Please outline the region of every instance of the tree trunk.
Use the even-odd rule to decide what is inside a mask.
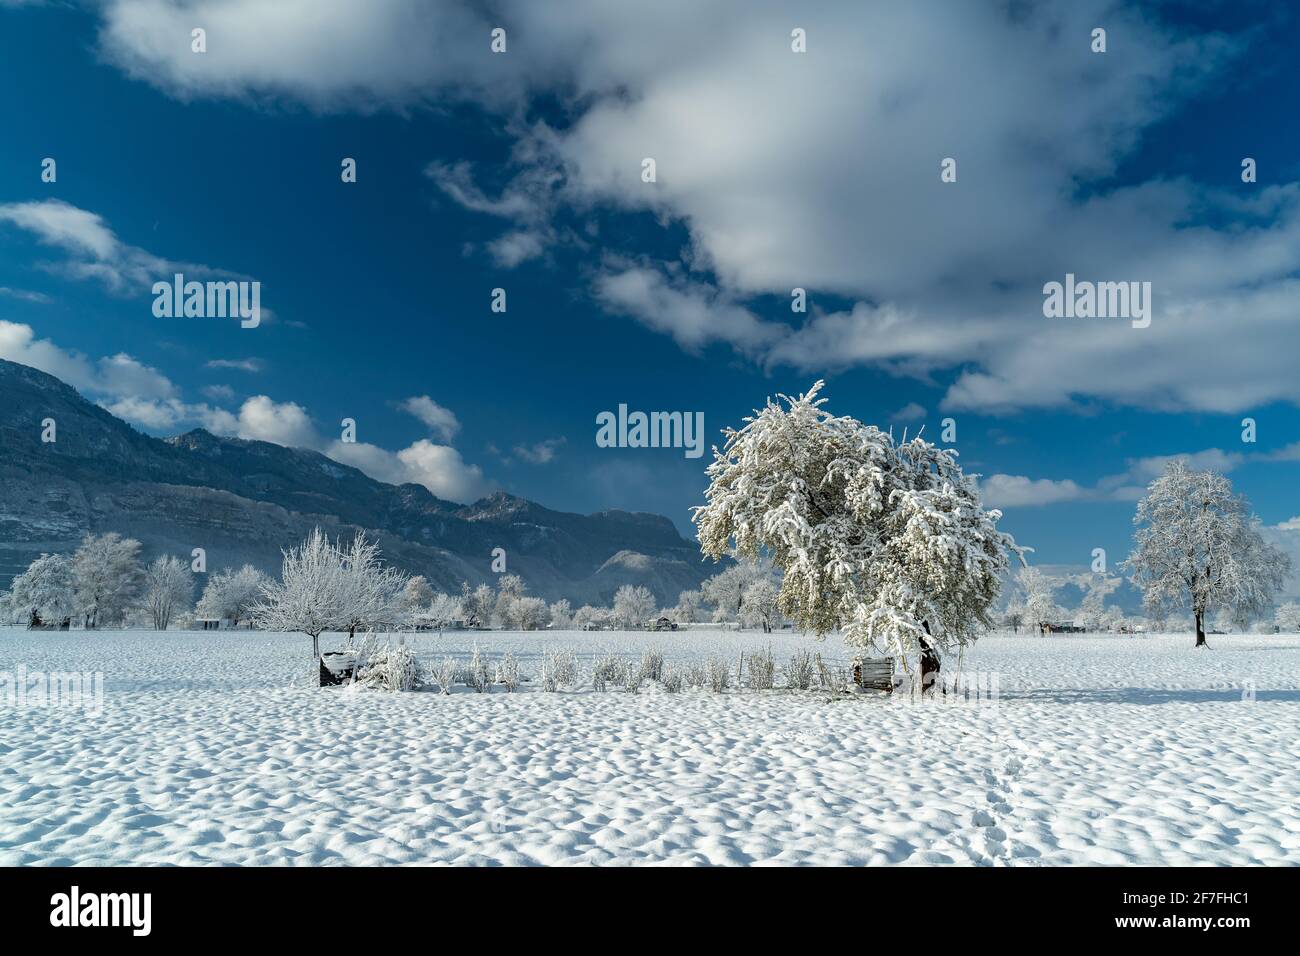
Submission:
[[[1195,612],[1196,642],[1196,647],[1208,646],[1204,630],[1203,613],[1204,612]]]
[[[313,672],[316,676],[317,686],[320,687],[320,673],[321,661],[319,647],[319,635],[312,635],[313,651],[314,665]]]
[[[922,653],[920,663],[921,691],[923,696],[928,693],[932,694],[934,685],[938,679],[938,675],[941,667],[941,660],[928,641],[924,638],[920,638],[919,641]],[[927,635],[931,634],[928,622],[923,621],[923,626]]]

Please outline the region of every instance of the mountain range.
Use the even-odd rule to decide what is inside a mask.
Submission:
[[[457,592],[462,583],[492,582],[492,550],[505,549],[508,571],[521,575],[532,593],[550,600],[608,604],[621,584],[645,584],[664,606],[717,570],[664,516],[613,510],[584,515],[554,511],[502,491],[465,506],[437,498],[421,484],[388,485],[314,451],[215,435],[200,428],[166,440],[144,435],[48,373],[0,359],[0,588],[42,552],[71,551],[87,533],[118,532],[140,540],[146,559],[165,553],[189,558],[194,548],[204,548],[209,572],[248,562],[270,573],[279,573],[282,550],[299,542],[317,524],[330,535],[348,537],[362,529],[378,539],[387,560],[410,573],[424,575],[436,590]],[[45,419],[54,420],[54,442],[42,441]]]

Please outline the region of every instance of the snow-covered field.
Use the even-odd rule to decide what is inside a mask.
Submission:
[[[540,693],[534,681],[518,694],[356,693],[296,688],[311,654],[305,636],[257,633],[36,633],[0,628],[0,671],[103,671],[107,683],[103,712],[0,704],[0,864],[753,863],[1161,864],[1300,863],[1300,636],[1212,636],[1212,650],[1195,651],[1190,637],[988,637],[966,658],[965,671],[997,676],[997,703],[942,703],[869,695],[831,700],[824,692],[733,691]],[[493,655],[512,649],[535,678],[545,644],[572,644],[585,666],[605,647],[635,655],[657,643],[671,661],[714,654],[734,662],[741,652],[771,643],[782,665],[796,647],[813,645],[829,658],[846,658],[836,639],[819,646],[797,634],[696,634],[565,633],[421,635],[413,641],[426,664],[447,653],[467,656],[474,638]]]

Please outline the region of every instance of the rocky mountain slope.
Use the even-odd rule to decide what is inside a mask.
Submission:
[[[70,551],[87,532],[117,531],[141,540],[148,558],[164,552],[187,556],[198,546],[207,550],[209,572],[244,561],[278,573],[281,549],[298,542],[318,523],[331,535],[349,535],[362,528],[377,536],[388,559],[409,572],[425,575],[436,589],[451,591],[493,578],[490,567],[493,548],[505,548],[510,571],[522,575],[532,592],[549,599],[607,603],[624,583],[646,584],[664,605],[715,570],[664,516],[614,511],[583,515],[559,512],[501,492],[466,506],[439,499],[421,485],[387,485],[313,451],[218,436],[199,429],[165,441],[145,435],[90,402],[57,378],[27,366],[0,360],[0,588],[42,551]],[[57,441],[42,443],[42,421],[54,419]]]

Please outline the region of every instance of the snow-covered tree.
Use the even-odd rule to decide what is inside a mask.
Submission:
[[[703,600],[701,590],[683,590],[679,595],[678,601],[670,616],[679,623],[693,623],[701,620]]]
[[[174,618],[189,608],[193,595],[193,576],[187,564],[174,556],[159,556],[148,568],[145,575],[144,603],[156,630],[166,630]]]
[[[535,630],[547,624],[549,611],[546,602],[542,598],[530,596],[523,596],[514,598],[509,607],[510,622],[509,626],[518,630]]]
[[[401,598],[402,603],[407,610],[409,616],[415,616],[428,606],[435,596],[432,588],[423,575],[414,575],[408,579],[402,591]]]
[[[567,599],[559,599],[549,607],[549,617],[551,627],[558,630],[571,628],[573,624],[573,616],[570,603]]]
[[[1277,610],[1274,619],[1275,624],[1282,633],[1300,633],[1300,603],[1292,601],[1281,605]]]
[[[1025,611],[1026,619],[1036,631],[1042,631],[1044,625],[1061,617],[1063,612],[1054,599],[1057,583],[1038,569],[1030,567],[1023,567],[1018,570],[1016,580],[1020,595],[1020,601]]]
[[[71,617],[79,611],[71,560],[68,556],[60,554],[42,554],[11,582],[9,601],[12,614],[27,623],[35,613],[44,623],[58,625],[69,622]]]
[[[358,628],[374,628],[384,624],[407,624],[415,611],[403,599],[408,578],[405,573],[384,564],[377,543],[369,540],[364,532],[358,532],[347,546],[337,548],[341,565],[342,597],[346,628],[350,639],[354,638]]]
[[[1149,486],[1134,515],[1136,548],[1126,564],[1143,593],[1144,604],[1152,614],[1189,607],[1195,624],[1197,648],[1207,644],[1204,627],[1207,614],[1220,609],[1256,616],[1269,606],[1290,572],[1291,560],[1284,552],[1265,541],[1244,497],[1235,493],[1227,477],[1211,471],[1192,471],[1184,460],[1175,460]]]
[[[584,605],[575,612],[573,618],[574,626],[583,629],[589,626],[604,628],[609,626],[612,616],[610,609],[597,607],[590,605]]]
[[[614,596],[613,617],[619,626],[626,629],[644,626],[654,612],[656,604],[653,594],[647,587],[629,584],[620,587]]]
[[[201,617],[230,620],[236,623],[249,618],[251,609],[261,599],[264,587],[270,580],[265,574],[250,564],[246,564],[237,569],[224,569],[210,576],[197,605],[196,612]]]
[[[503,574],[498,578],[496,603],[490,615],[492,621],[503,627],[513,627],[516,617],[513,604],[525,595],[527,588],[522,578],[515,574]]]
[[[758,560],[737,562],[702,583],[701,594],[704,601],[714,606],[713,619],[718,622],[741,621],[743,617],[744,596],[747,588],[755,582],[772,577],[770,563]]]
[[[741,622],[748,627],[762,627],[764,632],[770,632],[779,617],[779,587],[771,577],[764,577],[753,581],[746,587],[742,597]]]
[[[1004,625],[1011,628],[1014,633],[1018,633],[1019,627],[1023,625],[1026,619],[1026,612],[1025,607],[1022,601],[1013,598],[1008,604],[1003,614],[1002,619]]]
[[[85,627],[94,628],[106,623],[111,624],[119,623],[137,602],[141,591],[144,576],[139,557],[141,545],[135,539],[125,538],[114,531],[101,535],[87,535],[72,557],[72,570],[79,613],[83,616]]]
[[[432,599],[424,613],[427,620],[432,624],[440,628],[464,617],[464,612],[461,599],[444,593],[437,593]]]
[[[738,430],[726,429],[726,444],[709,467],[708,503],[694,511],[703,553],[718,559],[727,554],[755,561],[765,550],[783,573],[779,609],[800,628],[821,634],[841,626],[848,645],[920,656],[922,685],[939,668],[940,654],[969,644],[991,625],[990,613],[1000,591],[999,575],[1006,569],[1008,551],[1018,551],[1011,537],[997,530],[1000,512],[982,508],[976,483],[959,469],[954,452],[916,438],[898,443],[891,435],[847,417],[833,417],[824,410],[820,381],[804,395],[769,402]]]
[[[257,626],[265,630],[303,633],[311,637],[313,660],[320,660],[319,635],[325,631],[345,628],[353,619],[349,602],[349,583],[345,578],[342,555],[318,526],[302,545],[283,552],[282,580],[267,582],[262,599],[252,609],[252,617]]]
[[[470,593],[467,584],[463,586],[464,598],[463,603],[471,622],[485,628],[490,626],[496,603],[496,595],[494,590],[490,585],[480,584]]]

